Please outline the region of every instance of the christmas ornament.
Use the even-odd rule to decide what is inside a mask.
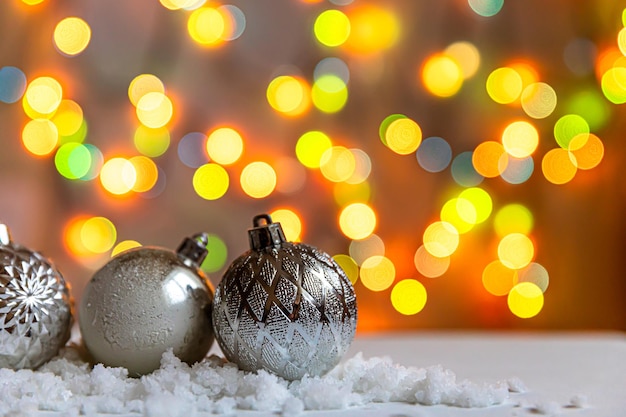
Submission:
[[[357,308],[354,290],[345,273],[329,255],[309,245],[287,242],[280,223],[272,223],[270,215],[262,214],[253,219],[254,228],[249,230],[250,250],[242,255],[233,262],[216,288],[212,319],[216,338],[226,358],[244,370],[253,371],[264,369],[289,380],[299,379],[306,375],[321,376],[337,365],[354,338],[357,319]]]
[[[70,336],[72,317],[72,301],[68,284],[47,258],[11,241],[9,230],[4,224],[0,224],[0,367],[19,369],[25,368],[35,369],[56,355],[61,347],[65,345]]]
[[[131,249],[118,255],[97,271],[86,287],[79,306],[79,324],[85,346],[96,362],[109,366],[120,366],[128,369],[129,375],[138,376],[149,373],[160,367],[160,361],[163,353],[170,349],[181,360],[190,364],[200,361],[205,357],[214,339],[210,318],[213,290],[211,283],[199,268],[207,253],[208,235],[198,234],[183,241],[176,252],[156,247],[143,247]]]

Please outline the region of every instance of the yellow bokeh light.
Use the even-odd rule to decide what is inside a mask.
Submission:
[[[497,296],[502,296],[507,295],[510,291],[518,282],[518,275],[517,271],[508,267],[500,261],[496,260],[488,264],[484,269],[482,275],[482,282],[485,289],[491,294]]]
[[[372,234],[365,238],[352,241],[349,246],[349,254],[354,261],[359,265],[360,265],[367,259],[374,256],[385,256],[385,246],[383,241],[377,234]]]
[[[169,123],[173,115],[173,105],[170,99],[165,94],[157,92],[149,92],[142,96],[139,100],[136,107],[136,113],[139,120],[144,126],[155,129],[163,127]]]
[[[143,156],[136,156],[129,159],[129,162],[134,166],[136,174],[136,180],[132,188],[133,191],[138,192],[146,192],[153,188],[157,182],[158,178],[158,168],[152,159],[142,155]]]
[[[348,15],[350,22],[350,35],[344,45],[348,51],[354,54],[365,56],[378,54],[394,46],[400,37],[400,25],[397,16],[391,11],[379,6],[370,3],[357,6],[351,9]]]
[[[116,157],[110,159],[103,164],[100,173],[100,181],[104,189],[115,195],[122,195],[131,191],[135,185],[137,178],[137,173],[133,164],[127,159],[120,157]]]
[[[536,316],[543,309],[544,299],[543,293],[539,287],[533,283],[529,282],[519,282],[509,293],[507,303],[511,312],[515,315],[521,318],[530,318]]]
[[[594,134],[582,134],[574,137],[570,142],[568,148],[570,159],[575,166],[579,169],[587,170],[597,167],[602,160],[604,155],[604,146],[602,140]]]
[[[133,79],[129,85],[128,94],[130,101],[136,107],[140,99],[145,95],[152,92],[165,94],[165,88],[163,82],[156,76],[152,74],[140,74]]]
[[[360,184],[365,182],[371,173],[372,165],[371,159],[368,154],[364,151],[360,149],[352,148],[350,150],[354,156],[356,165],[355,170],[352,176],[346,180],[346,183],[353,184]]]
[[[422,139],[422,131],[419,125],[411,119],[407,118],[400,118],[390,123],[385,132],[386,145],[393,151],[401,155],[406,155],[415,152],[421,143]]]
[[[46,0],[22,0],[23,3],[30,6],[36,5],[41,3]]]
[[[334,183],[333,192],[334,199],[338,206],[342,207],[352,203],[358,202],[367,203],[371,197],[371,187],[368,181],[355,184],[344,182]]]
[[[547,270],[540,264],[535,262],[531,262],[528,266],[518,271],[518,282],[531,282],[539,287],[544,294],[549,285],[549,275]]]
[[[273,168],[266,162],[257,161],[249,164],[243,169],[240,178],[240,183],[243,191],[252,198],[264,198],[271,194],[275,190],[277,179],[276,174]]]
[[[525,267],[534,259],[535,249],[532,240],[527,236],[521,233],[512,233],[503,237],[498,244],[498,257],[502,264],[511,269],[517,270]]]
[[[414,256],[414,264],[418,272],[420,272],[424,277],[433,278],[439,277],[445,273],[449,269],[450,263],[450,256],[438,257],[434,256],[426,250],[423,244],[417,250]]]
[[[394,264],[386,256],[374,256],[367,259],[361,264],[360,273],[360,279],[362,284],[371,291],[379,292],[388,289],[394,282],[396,273]]]
[[[325,74],[318,78],[314,83],[311,90],[311,98],[314,105],[317,109],[325,113],[335,113],[344,108],[348,99],[348,89],[346,83],[338,76],[330,74]]]
[[[50,116],[58,109],[63,97],[63,90],[59,82],[53,78],[44,76],[37,78],[30,82],[23,97],[24,107],[25,111],[32,110],[36,115],[45,116]]]
[[[498,176],[505,170],[508,163],[508,157],[505,149],[501,143],[493,141],[485,141],[478,145],[475,149],[472,155],[472,164],[477,172],[484,177],[489,178],[493,178]]]
[[[114,246],[111,253],[111,257],[113,257],[128,250],[135,248],[141,247],[142,245],[138,242],[134,240],[125,240],[120,242]]]
[[[570,143],[576,136],[583,135],[589,135],[590,131],[590,127],[587,121],[582,116],[575,114],[566,114],[558,119],[554,126],[553,132],[557,143],[564,149],[568,149]],[[581,140],[582,138],[577,139]]]
[[[458,247],[459,243],[459,233],[450,223],[439,221],[432,223],[425,229],[423,236],[423,244],[426,250],[432,255],[436,257],[446,257],[452,255]]]
[[[617,37],[617,43],[620,50],[622,54],[626,56],[626,27],[620,30]]]
[[[308,168],[316,169],[320,167],[321,158],[324,153],[332,147],[332,141],[326,134],[320,131],[308,131],[299,138],[296,144],[296,155],[301,164]]]
[[[323,176],[330,181],[335,182],[340,182],[348,180],[354,173],[356,168],[356,161],[353,153],[348,149],[342,146],[333,146],[323,153],[320,160],[320,170]]]
[[[166,152],[170,145],[170,131],[165,127],[155,129],[149,128],[143,125],[139,125],[135,131],[133,141],[136,149],[142,154],[149,157],[157,157],[162,155]]]
[[[242,156],[243,150],[243,140],[239,132],[232,128],[226,127],[216,129],[209,134],[206,145],[207,152],[210,158],[215,162],[222,165],[229,165],[235,163]]]
[[[542,171],[546,179],[550,182],[558,185],[567,183],[573,179],[577,171],[576,165],[572,162],[569,151],[561,148],[556,148],[547,152],[542,159]]]
[[[537,129],[530,123],[526,121],[515,121],[506,126],[502,135],[502,143],[505,150],[508,154],[516,158],[524,158],[534,153],[538,146],[539,142],[539,135]]]
[[[84,247],[91,252],[98,254],[109,251],[113,246],[117,238],[117,232],[113,223],[108,219],[104,217],[93,217],[86,220],[82,225],[80,233],[81,240]]]
[[[534,219],[530,210],[523,205],[514,203],[501,207],[494,216],[494,228],[497,235],[501,238],[512,233],[519,233],[527,235],[532,231],[534,223]]]
[[[486,86],[488,94],[493,101],[500,104],[509,104],[515,102],[521,95],[523,87],[523,83],[521,75],[514,69],[509,67],[501,67],[491,72],[487,79]]]
[[[348,38],[350,34],[350,19],[341,11],[332,9],[322,12],[316,19],[314,25],[314,30],[315,38],[322,44],[329,47],[335,47],[343,44]]]
[[[557,96],[555,91],[548,83],[538,82],[529,85],[522,90],[521,99],[521,104],[523,109],[528,116],[537,119],[542,119],[547,117],[555,110],[557,103]]]
[[[207,6],[196,9],[190,14],[187,23],[187,30],[192,39],[199,44],[205,46],[215,46],[223,43],[223,39],[227,30],[227,24],[224,15],[216,8]]]
[[[306,81],[299,77],[284,75],[273,79],[268,86],[266,93],[267,100],[272,108],[281,113],[287,116],[299,116],[309,109],[311,100],[310,95],[310,88]]]
[[[22,142],[26,150],[32,154],[38,156],[46,156],[51,154],[56,148],[59,142],[59,137],[57,127],[49,119],[35,119],[28,122],[24,127],[22,131]]]
[[[63,99],[60,103],[54,115],[51,119],[56,126],[60,136],[69,136],[73,135],[82,127],[84,119],[83,111],[79,104],[72,100],[67,99]]]
[[[53,35],[54,43],[58,50],[64,54],[71,56],[78,55],[86,49],[91,39],[91,28],[83,19],[76,17],[69,17],[60,21],[55,28]]]
[[[432,94],[439,97],[450,97],[454,95],[459,91],[463,84],[464,76],[463,71],[459,63],[451,57],[443,54],[438,54],[432,56],[426,60],[421,72],[421,79],[426,89]]]
[[[193,187],[196,193],[201,197],[207,200],[215,200],[220,198],[225,194],[229,187],[229,176],[226,170],[220,165],[212,163],[201,165],[195,172],[193,178]]]
[[[391,292],[391,303],[395,310],[404,315],[413,315],[419,313],[425,307],[427,300],[427,292],[423,284],[416,280],[412,279],[405,279],[398,282],[393,288]]]
[[[281,225],[285,236],[288,241],[295,242],[301,241],[302,229],[302,222],[297,213],[290,209],[282,208],[284,209],[276,209],[270,213],[273,222],[282,224]]]
[[[346,275],[353,285],[358,281],[359,273],[359,268],[356,262],[350,256],[343,254],[338,254],[334,256],[333,255],[333,259],[345,273]]]
[[[492,212],[493,204],[491,196],[484,189],[477,187],[473,187],[463,190],[459,195],[459,200],[469,201],[475,209],[473,211],[469,209],[463,211],[464,205],[456,207],[460,215],[465,221],[470,222],[474,221],[476,225],[482,223],[488,219]]]
[[[479,70],[481,58],[479,50],[472,43],[464,41],[456,42],[448,46],[445,50],[445,54],[449,56],[459,63],[464,79],[471,78]]]
[[[343,234],[349,238],[357,240],[364,239],[373,233],[377,224],[377,218],[376,214],[372,208],[366,204],[362,203],[354,203],[347,206],[340,212],[339,219],[339,225]]]
[[[94,254],[84,246],[81,236],[83,226],[89,217],[83,216],[79,216],[74,218],[73,218],[65,225],[63,233],[63,242],[68,252],[75,257],[84,257],[92,255]]]
[[[616,66],[609,69],[602,75],[601,82],[601,87],[605,97],[614,104],[622,104],[626,103],[626,67],[622,66]]]
[[[476,223],[476,218],[477,216],[475,207],[470,201],[460,198],[452,198],[444,204],[440,212],[440,218],[441,220],[450,224],[457,230],[459,234],[463,234],[469,232]]]

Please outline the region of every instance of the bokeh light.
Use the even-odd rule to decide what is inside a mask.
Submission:
[[[443,206],[440,212],[440,219],[444,222],[451,224],[456,229],[459,234],[463,234],[468,232],[475,226],[477,216],[476,209],[471,202],[463,198],[451,198]]]
[[[414,264],[418,272],[424,276],[430,278],[436,278],[442,276],[449,269],[450,263],[450,256],[437,257],[428,252],[422,244],[415,253],[414,258]]]
[[[521,233],[512,233],[503,237],[498,244],[498,257],[502,264],[511,269],[517,270],[525,267],[534,259],[535,249],[532,240],[527,236]]]
[[[229,127],[224,127],[213,130],[211,133],[209,133],[206,144],[206,151],[213,162],[223,165],[229,165],[235,163],[242,156],[244,143],[240,133],[234,129]]]
[[[56,111],[51,119],[58,129],[59,136],[69,137],[77,133],[83,125],[84,119],[83,111],[80,105],[73,100],[63,99],[60,103]]]
[[[320,167],[322,155],[332,147],[332,141],[326,134],[320,131],[308,131],[300,136],[296,144],[296,155],[301,164],[308,168],[316,169]]]
[[[555,148],[547,152],[542,159],[542,171],[546,179],[551,183],[559,185],[567,183],[573,179],[577,172],[577,168],[574,162],[572,162],[569,151],[561,148]]]
[[[399,119],[406,118],[408,117],[403,114],[391,114],[383,119],[379,126],[379,136],[382,143],[387,147],[387,141],[386,137],[388,128],[393,122]]]
[[[351,183],[347,182],[339,182],[334,184],[333,191],[334,200],[340,208],[356,202],[368,203],[370,200],[372,192],[370,183],[366,181],[354,184]]]
[[[269,84],[266,93],[267,99],[271,107],[280,113],[287,116],[298,116],[305,112],[310,106],[311,99],[310,96],[310,88],[306,81],[299,77],[285,75],[274,78]]]
[[[157,166],[152,159],[142,155],[138,156],[134,156],[128,160],[134,167],[136,175],[136,179],[132,187],[132,191],[142,193],[150,190],[156,185],[158,178],[158,170]]]
[[[521,104],[523,109],[528,116],[537,119],[542,119],[547,117],[555,110],[557,103],[557,96],[555,91],[548,83],[538,82],[529,85],[522,90],[521,99]]]
[[[383,240],[376,234],[370,234],[369,236],[363,239],[352,241],[349,246],[349,256],[355,261],[357,265],[360,265],[367,259],[374,256],[385,256],[385,245]]]
[[[117,256],[117,255],[122,253],[131,249],[137,248],[143,246],[138,241],[132,240],[125,240],[116,244],[113,248],[111,252],[111,257]]]
[[[348,89],[346,84],[343,79],[338,76],[331,74],[323,75],[314,81],[311,91],[311,99],[315,107],[319,110],[325,113],[335,113],[343,109],[347,102],[348,98]]]
[[[326,10],[319,14],[314,23],[314,30],[315,38],[323,45],[330,47],[334,47],[342,45],[348,38],[350,34],[350,20],[344,13],[338,10],[330,9],[332,10]]]
[[[355,162],[355,168],[353,174],[349,178],[345,180],[346,183],[354,185],[356,184],[360,184],[367,180],[370,175],[372,168],[372,164],[371,159],[368,154],[364,150],[353,148],[349,150],[353,154]]]
[[[303,229],[302,221],[299,215],[294,210],[285,208],[282,208],[271,211],[270,215],[274,223],[280,223],[287,241],[294,242],[298,242],[302,240],[301,238]]]
[[[569,143],[568,149],[571,162],[579,169],[588,170],[594,168],[600,164],[604,156],[604,146],[602,140],[594,134],[581,134],[573,138]]]
[[[518,274],[516,270],[510,268],[500,261],[496,260],[488,264],[484,269],[482,275],[482,279],[483,287],[491,294],[497,296],[502,296],[507,295],[510,291],[518,282]]]
[[[9,104],[14,103],[20,100],[26,90],[27,84],[27,80],[25,75],[22,70],[13,66],[5,66],[0,69],[0,101]]]
[[[364,203],[353,203],[343,208],[340,213],[339,218],[339,223],[340,229],[344,235],[351,239],[364,239],[373,233],[377,225],[377,216],[373,209],[368,205]]]
[[[208,239],[206,247],[208,251],[207,255],[201,265],[201,269],[208,273],[216,272],[224,267],[227,261],[228,255],[228,250],[226,244],[222,238],[214,234],[208,234]]]
[[[338,254],[332,257],[334,260],[346,274],[346,275],[353,285],[358,281],[359,273],[359,268],[356,262],[348,255],[342,254]]]
[[[389,124],[385,132],[385,141],[387,146],[393,151],[401,155],[411,154],[417,150],[422,140],[422,131],[420,127],[416,122],[409,118],[398,118]]]
[[[91,39],[91,29],[88,23],[78,17],[68,17],[60,21],[55,27],[53,35],[54,44],[59,52],[69,56],[75,56],[83,52],[87,47]]]
[[[227,23],[223,14],[217,8],[206,6],[194,10],[189,16],[187,23],[187,29],[190,36],[194,41],[200,45],[210,47],[218,45],[224,42],[224,37],[227,36]]]
[[[170,99],[165,94],[158,92],[149,92],[142,96],[137,103],[136,112],[138,118],[141,123],[147,127],[152,128],[161,128],[169,123],[173,116],[173,105]]]
[[[601,87],[605,97],[614,104],[622,104],[626,103],[626,67],[614,67],[607,70],[602,77],[601,82]]]
[[[489,97],[495,102],[501,104],[509,104],[515,102],[521,95],[523,87],[523,81],[521,76],[514,68],[508,67],[501,67],[491,72],[487,78],[486,87]]]
[[[452,150],[450,144],[444,139],[440,137],[430,137],[425,139],[424,139],[417,150],[416,155],[419,165],[425,170],[433,173],[440,172],[446,169],[450,163],[452,158]]]
[[[89,173],[92,168],[93,163],[92,158],[92,152],[87,146],[80,143],[71,142],[63,145],[56,152],[54,160],[57,171],[64,177],[71,180],[82,179]]]
[[[454,59],[460,65],[464,79],[470,78],[476,74],[480,66],[481,60],[480,52],[474,44],[466,41],[460,41],[449,45],[445,50],[444,53]]]
[[[320,171],[325,178],[332,182],[340,182],[345,181],[352,177],[356,169],[356,160],[353,153],[348,149],[342,146],[332,146],[323,153],[320,160]]]
[[[473,161],[473,152],[467,151],[459,154],[453,159],[451,167],[451,174],[455,182],[459,185],[465,187],[473,187],[479,185],[485,178],[474,168]]]
[[[425,230],[423,236],[423,244],[426,250],[435,257],[446,257],[452,255],[457,250],[459,243],[459,233],[450,223],[439,221],[437,221],[430,224]]]
[[[225,25],[225,29],[221,36],[222,39],[226,41],[232,41],[239,38],[244,32],[246,28],[247,22],[246,16],[240,8],[231,4],[217,6],[217,9],[222,15]],[[201,3],[206,0],[200,0]]]
[[[427,300],[427,292],[423,284],[414,279],[404,279],[395,284],[391,292],[391,302],[395,310],[404,315],[413,315],[419,313],[425,307]]]
[[[512,233],[518,233],[528,235],[532,231],[534,224],[534,217],[531,211],[524,205],[517,203],[511,203],[500,208],[496,213],[493,221],[495,233],[501,238]]]
[[[30,82],[27,87],[23,99],[23,106],[26,113],[32,118],[43,117],[52,115],[57,109],[61,102],[63,97],[63,90],[60,83],[52,77],[43,76],[35,79]]]
[[[276,174],[272,166],[265,162],[260,161],[256,161],[248,164],[242,171],[240,177],[240,183],[243,191],[249,196],[255,198],[264,198],[271,194],[275,189],[277,181]]]
[[[113,246],[117,238],[117,231],[115,225],[108,219],[104,217],[93,217],[86,220],[82,225],[80,232],[81,241],[85,248],[90,251],[97,254],[109,251]]]
[[[585,119],[579,115],[575,114],[566,114],[558,119],[554,126],[554,136],[558,145],[564,149],[568,149],[571,141],[578,135],[587,135],[590,133],[590,129],[589,125]]]
[[[495,15],[499,13],[503,6],[505,0],[468,0],[468,3],[472,10],[478,15],[484,17],[490,17]]]
[[[421,71],[421,79],[424,86],[430,93],[438,97],[450,97],[454,95],[459,91],[463,84],[464,76],[463,70],[458,62],[450,56],[443,54],[437,54],[428,58],[424,64]]]
[[[400,37],[401,31],[399,20],[394,12],[383,7],[370,3],[360,4],[350,9],[348,16],[350,21],[350,35],[344,45],[348,51],[354,54],[362,56],[369,56],[378,54],[394,46]]]
[[[137,174],[134,166],[128,159],[120,157],[115,157],[106,161],[102,167],[100,173],[100,181],[105,190],[114,195],[122,195],[132,191],[137,179]]]
[[[476,187],[472,187],[464,190],[458,195],[459,201],[464,200],[470,202],[475,210],[464,209],[466,210],[459,210],[459,214],[468,222],[475,222],[475,224],[479,224],[485,222],[491,214],[493,207],[492,199],[488,192],[481,188]]]
[[[26,150],[32,154],[38,156],[46,156],[52,153],[57,147],[59,140],[59,135],[56,125],[47,119],[35,119],[27,122],[22,131],[22,142]]]
[[[539,134],[536,128],[530,123],[526,121],[516,121],[507,125],[502,134],[502,143],[505,150],[508,154],[516,158],[524,158],[534,153],[539,143]]]
[[[529,282],[519,282],[509,293],[507,303],[511,312],[515,315],[523,319],[534,317],[543,309],[544,299],[543,293],[539,287],[533,283]]]
[[[527,181],[532,175],[534,171],[534,161],[532,157],[528,156],[524,158],[515,158],[510,156],[506,159],[500,159],[501,178],[510,184],[521,184]]]
[[[472,163],[476,171],[485,178],[493,178],[499,176],[507,166],[508,162],[508,158],[505,149],[501,143],[494,141],[486,141],[479,144],[475,149],[472,155]]]
[[[394,265],[391,260],[384,256],[374,256],[367,259],[361,264],[359,276],[360,276],[360,282],[369,290],[377,292],[387,290],[394,282],[396,274],[396,270]]]
[[[333,75],[340,78],[346,86],[350,79],[350,70],[346,62],[339,58],[335,57],[326,57],[319,61],[314,70],[314,80],[318,81],[317,80],[325,75]]]
[[[227,171],[220,165],[212,163],[201,165],[195,172],[193,178],[193,188],[198,195],[204,199],[209,200],[215,200],[220,198],[225,194],[229,187],[230,180]]]
[[[136,129],[133,139],[134,144],[137,151],[146,156],[151,157],[157,157],[163,155],[169,148],[171,140],[170,135],[170,131],[165,127],[157,128],[155,129],[149,128],[143,125],[139,125]]]
[[[549,276],[548,272],[544,266],[536,262],[531,262],[528,266],[518,271],[518,282],[530,282],[536,285],[545,293],[549,285]]]
[[[186,134],[180,139],[177,150],[180,161],[185,165],[191,168],[197,168],[209,162],[206,147],[207,136],[199,132],[191,132]]]
[[[163,82],[156,76],[152,74],[140,74],[133,79],[129,85],[128,92],[129,99],[133,105],[136,107],[140,99],[145,95],[149,93],[158,93],[165,94],[165,88]]]

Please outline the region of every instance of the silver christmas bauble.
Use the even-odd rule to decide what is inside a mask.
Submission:
[[[300,379],[305,375],[319,376],[324,374],[336,366],[349,347],[355,335],[357,319],[356,297],[352,284],[343,271],[329,255],[309,245],[287,242],[279,222],[273,224],[269,215],[259,215],[254,218],[254,228],[249,231],[250,250],[239,257],[231,264],[216,289],[212,317],[216,338],[226,358],[244,370],[253,371],[264,369],[288,380]]]
[[[64,346],[70,337],[72,318],[72,303],[69,287],[60,273],[49,260],[41,255],[11,241],[10,234],[6,226],[0,223],[0,367],[19,369],[25,368],[34,369],[56,356],[60,348]]]
[[[199,268],[207,253],[207,234],[202,234],[184,240],[177,252],[155,247],[143,247],[131,249],[116,256],[96,272],[86,287],[79,305],[78,319],[83,342],[95,362],[110,366],[127,368],[130,376],[140,376],[158,369],[163,353],[170,349],[181,360],[190,364],[200,361],[205,357],[214,339],[210,318],[213,290],[211,283]]]

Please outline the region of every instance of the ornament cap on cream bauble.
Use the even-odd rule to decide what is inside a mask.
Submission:
[[[200,361],[205,357],[214,339],[210,319],[213,291],[211,283],[199,268],[207,253],[208,234],[202,233],[183,240],[176,252],[156,247],[141,247],[122,252],[97,271],[86,287],[79,306],[78,319],[84,344],[95,362],[110,366],[119,366],[127,368],[130,376],[141,376],[159,368],[162,355],[169,349],[181,360],[190,364]]]
[[[216,338],[226,358],[244,370],[255,371],[263,369],[289,380],[299,379],[306,375],[316,376],[324,374],[337,365],[349,347],[355,335],[357,318],[356,296],[351,283],[344,272],[330,256],[314,247],[304,244],[287,242],[280,223],[273,223],[269,215],[263,214],[254,217],[253,228],[248,231],[250,250],[243,254],[231,264],[216,289],[212,318]]]
[[[0,223],[0,367],[16,369],[35,369],[55,356],[70,338],[73,302],[71,298],[69,286],[61,274],[50,261],[37,252],[32,251],[12,241],[10,232],[6,225]]]

